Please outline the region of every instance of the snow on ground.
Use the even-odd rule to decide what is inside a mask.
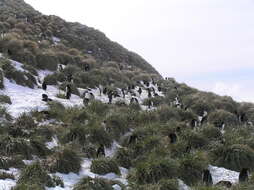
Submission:
[[[52,39],[55,44],[57,44],[62,40],[60,38],[53,36]]]
[[[121,144],[120,146],[119,143],[118,143],[115,141],[114,141],[111,147],[112,148],[106,148],[105,151],[105,156],[108,157],[112,158],[115,154],[116,153],[118,148],[121,148]]]
[[[0,183],[0,190],[11,190],[13,186],[14,187],[16,185],[16,181],[11,179],[7,179],[3,180],[1,178]]]
[[[127,169],[120,167],[121,175],[122,176],[116,175],[118,174],[111,173],[104,175],[99,175],[94,173],[90,171],[91,163],[92,165],[92,160],[88,159],[84,159],[81,165],[82,167],[78,175],[74,173],[65,174],[59,173],[52,174],[60,177],[63,181],[65,186],[66,187],[62,188],[58,186],[53,188],[47,188],[47,190],[72,190],[75,184],[76,184],[83,178],[88,176],[92,178],[101,178],[111,180],[115,180],[120,182],[126,185],[128,184],[126,177],[127,177],[128,171]]]
[[[52,149],[58,146],[58,140],[56,136],[55,135],[52,139],[52,141],[46,143],[46,147],[49,149]]]
[[[14,187],[16,184],[16,180],[10,179],[8,179],[2,180],[1,178],[0,183],[0,190],[11,190],[13,186]],[[18,169],[14,168],[9,168],[9,170],[6,170],[0,169],[0,172],[4,172],[9,174],[13,174],[15,178],[16,179],[18,179],[20,172]]]
[[[23,64],[20,63],[16,61],[12,60],[10,60],[13,66],[19,71],[24,72],[25,71],[22,67]]]
[[[232,171],[221,167],[212,166],[210,165],[208,169],[209,169],[212,176],[213,182],[213,184],[216,184],[221,181],[228,181],[232,183],[233,184],[239,183],[238,182],[239,172]]]
[[[187,186],[182,180],[178,179],[179,190],[191,190],[190,187]]]
[[[8,79],[4,78],[5,89],[1,93],[7,95],[11,98],[12,103],[11,105],[7,105],[8,110],[12,116],[17,117],[24,112],[28,112],[33,110],[37,110],[40,111],[45,110],[48,108],[47,103],[42,101],[42,94],[47,94],[49,98],[53,100],[58,101],[67,107],[78,106],[79,106],[83,105],[83,101],[80,97],[76,95],[72,95],[70,100],[58,98],[55,96],[60,92],[61,94],[62,92],[54,86],[48,86],[47,91],[44,91],[43,89],[36,87],[32,89],[28,87],[21,86],[11,82]]]

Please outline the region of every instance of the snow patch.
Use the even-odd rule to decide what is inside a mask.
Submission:
[[[55,135],[52,139],[52,141],[46,143],[46,147],[49,149],[52,149],[58,146],[58,140],[56,136]]]
[[[211,166],[210,164],[209,168],[208,168],[212,176],[213,182],[213,184],[216,184],[221,181],[228,181],[232,183],[233,184],[234,184],[238,183],[239,173],[239,172],[232,171],[221,167]]]
[[[4,78],[5,87],[7,87],[3,90],[3,94],[7,95],[11,98],[12,104],[7,106],[7,108],[11,115],[16,118],[21,114],[24,112],[29,112],[33,110],[41,111],[49,109],[47,103],[42,101],[42,94],[47,94],[49,98],[50,98],[61,103],[66,107],[80,106],[83,105],[83,101],[79,96],[72,94],[71,98],[70,100],[58,98],[55,96],[61,91],[54,86],[48,86],[47,91],[41,90],[43,89],[37,88],[31,89],[31,88],[18,85],[9,81],[8,79]]]
[[[191,190],[191,188],[186,185],[182,180],[178,179],[179,190]]]

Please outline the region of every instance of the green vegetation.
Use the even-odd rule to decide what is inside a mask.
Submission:
[[[12,104],[10,97],[6,95],[0,95],[0,103],[5,104],[3,103],[8,104]]]
[[[102,158],[94,160],[93,159],[91,167],[91,171],[97,174],[103,175],[109,173],[113,173],[120,174],[120,171],[117,164],[114,160],[106,158]]]
[[[87,178],[83,178],[74,188],[74,190],[82,190],[86,189],[93,190],[113,190],[112,186],[110,182],[106,180],[98,178],[93,179],[89,177],[85,177]]]
[[[141,85],[136,82],[144,80],[150,82],[153,78],[164,93],[164,97],[153,97],[144,101],[142,105],[135,104],[125,105],[121,99],[115,104],[106,104],[96,100],[90,101],[88,106],[72,107],[67,107],[56,101],[48,102],[49,109],[43,112],[37,111],[22,114],[17,118],[12,118],[8,112],[8,108],[12,103],[8,96],[0,94],[0,168],[6,170],[12,167],[21,169],[21,175],[14,190],[44,190],[46,186],[63,186],[65,182],[52,174],[58,172],[67,174],[71,172],[79,174],[84,160],[91,159],[91,172],[101,175],[113,172],[120,176],[120,166],[129,169],[129,189],[138,190],[178,190],[178,179],[182,180],[194,190],[218,190],[223,188],[215,186],[205,188],[202,184],[202,171],[207,168],[209,164],[239,171],[244,167],[254,170],[254,129],[251,125],[254,121],[254,105],[250,103],[238,103],[228,96],[221,97],[209,92],[202,92],[189,87],[185,84],[177,83],[174,79],[162,80],[161,76],[144,60],[139,56],[125,49],[117,43],[112,42],[102,33],[92,28],[76,23],[69,23],[55,16],[45,16],[36,11],[21,0],[0,0],[0,53],[4,56],[0,57],[0,89],[4,89],[4,77],[13,82],[26,87],[37,88],[42,79],[49,85],[54,85],[59,89],[58,98],[65,98],[63,92],[69,84],[73,94],[83,97],[79,88],[97,88],[101,85],[109,90],[126,89],[132,85]],[[98,178],[93,178],[86,177],[74,186],[74,190],[88,189],[95,190],[111,190],[116,182]],[[97,157],[97,148],[100,147],[116,149],[111,158]],[[232,187],[233,190],[244,189],[253,189],[253,179],[248,182]],[[190,124],[197,119],[207,111],[207,117],[202,125],[200,123],[195,127]],[[178,94],[183,104],[181,108],[177,108],[173,103]],[[57,139],[57,146],[51,149],[47,148],[47,143],[53,139]],[[151,99],[155,109],[143,111],[143,105],[147,105]],[[44,78],[40,78],[40,69],[50,70],[52,72]],[[26,166],[22,160],[32,160],[38,159],[41,162]],[[0,173],[0,179],[13,178],[14,176],[4,173]],[[21,68],[17,67],[13,60],[24,63]],[[176,142],[172,143],[171,134],[176,134]],[[59,64],[63,64],[63,70],[59,69]],[[56,42],[55,37],[61,39]],[[222,132],[222,126],[226,126]],[[88,66],[89,70],[84,69]]]
[[[39,163],[35,163],[31,165],[29,165],[25,168],[22,171],[18,181],[18,184],[20,184],[20,187],[22,189],[21,187],[24,186],[31,185],[29,186],[35,185],[39,185],[37,186],[43,189],[44,189],[44,186],[52,187],[53,185],[54,187],[53,182],[51,178],[40,165]]]

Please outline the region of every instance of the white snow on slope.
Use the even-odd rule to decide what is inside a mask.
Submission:
[[[221,181],[228,181],[232,183],[233,184],[239,183],[238,182],[239,172],[232,171],[221,167],[211,166],[210,164],[209,168],[208,168],[212,176],[213,182],[213,184],[216,184]]]
[[[16,185],[16,182],[19,176],[20,172],[18,169],[14,168],[9,168],[11,169],[7,170],[0,169],[0,172],[3,172],[14,175],[15,179],[16,180],[10,179],[0,180],[0,190],[12,190],[10,189]]]
[[[57,136],[54,136],[52,139],[52,141],[46,143],[46,147],[49,149],[52,149],[58,146],[58,141]]]
[[[72,96],[70,100],[69,100],[58,98],[55,96],[61,91],[54,86],[48,86],[47,91],[45,91],[40,88],[35,87],[37,88],[32,89],[28,87],[21,86],[11,82],[7,79],[6,78],[4,79],[5,89],[1,93],[7,95],[11,98],[12,104],[7,106],[8,110],[12,116],[17,117],[24,112],[28,112],[34,110],[42,111],[48,108],[47,103],[42,101],[42,94],[47,94],[49,98],[61,102],[65,107],[79,106],[83,105],[83,100],[78,96],[72,94]]]
[[[179,190],[191,190],[190,187],[187,186],[182,180],[178,179]]]
[[[118,174],[111,173],[104,175],[99,175],[94,173],[90,171],[90,169],[92,162],[90,159],[84,159],[81,165],[82,167],[82,168],[78,175],[74,173],[65,174],[59,173],[52,174],[59,177],[63,180],[65,187],[63,188],[59,187],[59,186],[51,188],[47,188],[47,190],[72,190],[75,184],[76,184],[83,178],[88,176],[92,178],[102,178],[110,180],[115,180],[119,181],[124,184],[127,185],[128,183],[126,179],[126,178],[128,171],[127,169],[123,168],[120,167],[121,175],[121,176],[116,175]]]

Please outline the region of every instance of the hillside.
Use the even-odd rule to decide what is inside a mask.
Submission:
[[[250,103],[239,103],[226,96],[222,97],[209,92],[203,92],[177,82],[172,78],[163,79],[158,72],[141,57],[127,50],[118,44],[109,40],[104,34],[89,27],[76,23],[69,23],[55,16],[46,16],[36,11],[22,0],[0,0],[0,168],[0,190],[126,190],[222,190],[227,188],[235,190],[254,190],[253,170],[254,166],[254,105]],[[239,182],[239,173],[248,169],[250,174],[247,181],[243,176]]]

